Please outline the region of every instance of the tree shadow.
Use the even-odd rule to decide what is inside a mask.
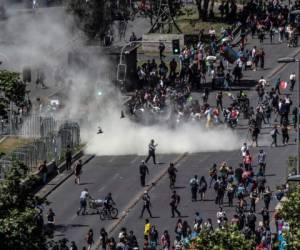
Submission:
[[[68,229],[73,228],[89,227],[89,225],[83,224],[59,224],[55,226],[55,230],[56,232],[60,232],[62,233],[67,231]]]

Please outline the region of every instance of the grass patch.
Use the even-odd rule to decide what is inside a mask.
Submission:
[[[3,154],[8,154],[12,152],[15,149],[31,143],[32,141],[32,139],[21,138],[17,137],[8,137],[1,143],[0,144],[0,152],[5,153]]]
[[[176,22],[181,30],[184,34],[197,34],[203,29],[207,31],[211,28],[215,29],[216,31],[217,36],[220,35],[220,32],[222,28],[226,28],[229,26],[227,23],[215,22],[204,22],[198,19],[198,11],[196,5],[191,5],[193,6],[186,6],[181,9],[181,11],[182,15],[181,15],[176,18]],[[217,17],[219,13],[216,9],[217,6],[215,4],[215,16]]]

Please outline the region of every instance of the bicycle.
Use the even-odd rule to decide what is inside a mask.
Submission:
[[[111,206],[110,208],[105,208],[105,207],[101,210],[100,211],[100,220],[111,219],[116,219],[118,215],[118,209],[114,207]]]

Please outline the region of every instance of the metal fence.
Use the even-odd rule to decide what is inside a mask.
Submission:
[[[48,162],[54,160],[58,162],[63,159],[67,146],[74,150],[80,143],[80,128],[78,123],[66,121],[58,121],[51,117],[43,117],[34,115],[26,118],[20,128],[16,132],[16,136],[23,137],[33,140],[30,143],[15,149],[10,154],[6,155],[0,159],[0,178],[3,178],[5,172],[12,163],[14,161],[19,161],[27,165],[30,169],[32,171],[36,170],[39,165],[45,160]]]

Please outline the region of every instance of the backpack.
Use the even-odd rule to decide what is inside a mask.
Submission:
[[[220,185],[219,182],[215,182],[214,186],[214,190],[217,191],[218,190]]]

